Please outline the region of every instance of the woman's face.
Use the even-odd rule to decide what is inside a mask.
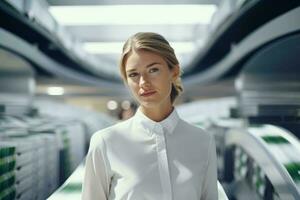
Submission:
[[[172,82],[176,79],[179,72],[179,67],[177,66],[171,70],[168,66],[166,61],[160,56],[154,53],[148,51],[142,50],[132,51],[127,58],[125,64],[125,68],[127,80],[128,85],[130,89],[134,96],[141,105],[141,106],[151,108],[149,107],[172,106],[171,103],[170,97]]]

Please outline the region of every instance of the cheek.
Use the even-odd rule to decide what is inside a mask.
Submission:
[[[133,82],[128,81],[127,83],[128,87],[133,94],[136,94],[138,91],[138,85]]]
[[[162,85],[164,85],[164,90],[170,92],[172,87],[172,81],[170,79],[166,78],[164,80],[163,78]]]

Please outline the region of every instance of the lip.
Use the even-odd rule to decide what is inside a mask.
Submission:
[[[146,97],[150,96],[156,93],[156,91],[146,91],[148,92],[143,92],[141,95],[141,96]]]

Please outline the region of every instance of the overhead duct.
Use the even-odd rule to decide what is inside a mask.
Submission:
[[[13,114],[17,115],[25,113],[29,111],[34,96],[35,84],[34,76],[34,72],[31,67],[31,65],[24,60],[17,56],[11,53],[0,48],[0,109],[0,113]]]
[[[281,38],[299,31],[300,27],[299,19],[300,13],[299,1],[291,1],[287,2],[279,1],[247,1],[231,14],[226,21],[217,28],[214,32],[210,34],[209,39],[206,43],[204,48],[199,52],[192,64],[190,71],[185,71],[183,79],[186,87],[197,84],[203,84],[210,83],[234,77],[239,73],[247,60],[250,57],[266,45]]]
[[[19,39],[28,47],[32,50],[29,51],[35,51],[44,56],[51,62],[55,62],[59,65],[60,71],[53,70],[51,66],[38,63],[35,55],[33,59],[28,57],[26,50],[22,49],[15,49],[14,45],[15,43],[3,41],[0,41],[0,45],[17,52],[31,61],[35,63],[35,67],[43,70],[52,75],[59,76],[94,85],[108,85],[117,89],[120,87],[122,82],[120,77],[116,76],[109,70],[102,70],[101,67],[107,68],[110,64],[84,51],[79,40],[72,35],[63,27],[62,27],[57,23],[48,10],[48,4],[45,0],[41,1],[36,1],[32,0],[24,1],[7,0],[5,1],[0,1],[0,23],[1,25],[0,34],[4,34],[12,40]],[[71,73],[77,75],[71,77],[61,72],[67,70]]]
[[[249,123],[270,123],[286,127],[295,133],[300,132],[294,130],[299,130],[300,108],[300,67],[299,69],[300,61],[299,53],[300,51],[300,33],[279,39],[275,42],[268,45],[253,56],[245,65],[235,84],[238,91],[239,108],[241,115],[249,119]]]

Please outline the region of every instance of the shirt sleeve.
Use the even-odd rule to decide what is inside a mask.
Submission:
[[[105,161],[104,152],[104,142],[102,138],[103,137],[97,137],[93,136],[90,143],[90,147],[88,153],[86,157],[85,169],[82,188],[82,200],[108,200],[109,186],[107,168]]]
[[[208,160],[206,172],[203,185],[202,192],[201,200],[216,200],[218,199],[217,182],[217,167],[216,152],[216,148],[214,139],[211,135],[210,139],[210,143],[208,156]]]

